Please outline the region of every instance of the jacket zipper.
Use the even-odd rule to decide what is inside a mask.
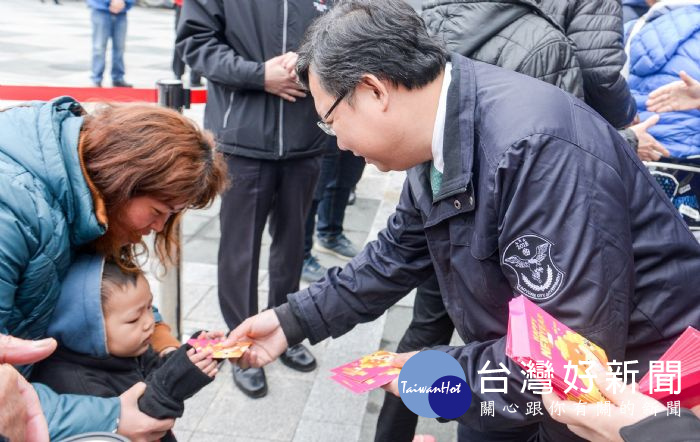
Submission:
[[[229,96],[229,101],[228,106],[223,118],[223,124],[222,128],[224,129],[227,127],[228,121],[232,107],[233,100],[235,92],[233,91],[232,91]]]
[[[279,131],[278,138],[279,152],[279,156],[282,157],[283,155],[283,135],[284,129],[283,120],[284,114],[283,109],[284,99],[280,97],[279,102]],[[282,54],[286,53],[287,45],[288,7],[288,0],[284,0],[283,5],[283,25],[282,48]]]

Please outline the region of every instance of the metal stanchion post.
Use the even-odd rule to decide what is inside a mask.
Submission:
[[[182,339],[181,314],[181,256],[178,255],[175,265],[167,271],[162,281],[161,300],[160,310],[165,322],[171,325],[175,334],[180,341]],[[161,80],[157,82],[158,98],[158,104],[162,106],[170,108],[182,113],[184,108],[190,108],[190,89],[184,89],[181,80]],[[176,233],[176,241],[181,247],[181,227],[179,227]]]

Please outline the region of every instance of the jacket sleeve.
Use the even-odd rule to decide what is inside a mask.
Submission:
[[[414,203],[410,189],[406,180],[396,212],[390,217],[386,228],[378,234],[378,239],[368,244],[361,253],[342,269],[336,267],[329,270],[322,280],[288,297],[291,309],[311,343],[316,343],[329,336],[338,337],[349,331],[357,324],[374,320],[392,305],[428,278],[432,271],[432,266],[420,214]]]
[[[498,257],[502,271],[516,295],[525,294],[542,308],[569,327],[603,348],[610,360],[624,361],[629,322],[628,304],[630,295],[634,292],[635,273],[626,184],[611,160],[600,159],[584,149],[559,138],[547,135],[532,135],[512,145],[500,161],[494,176],[494,223],[499,226]],[[484,430],[522,426],[550,418],[525,414],[529,403],[541,402],[540,396],[523,389],[524,375],[520,367],[506,356],[506,336],[489,341],[469,343],[462,347],[444,349],[458,360],[463,367],[473,392],[472,405],[459,421],[471,427]],[[544,252],[537,259],[547,278],[537,283],[529,271],[512,267],[507,260],[523,247],[531,251],[528,256],[535,256],[535,245],[545,245]],[[507,378],[507,393],[489,391],[490,383],[482,384],[483,378],[492,376]],[[480,403],[494,402],[495,417],[481,415]],[[509,374],[478,374],[488,362],[488,370],[501,369],[500,364],[505,366]],[[611,142],[623,143],[611,130],[608,135]],[[518,412],[512,414],[506,407],[516,404]]]
[[[177,31],[176,44],[176,50],[180,52],[185,62],[195,71],[200,73],[209,80],[240,89],[247,89],[264,90],[264,63],[248,60],[236,53],[230,45],[225,41],[226,22],[221,0],[209,1],[198,1],[192,0],[184,2]]]
[[[566,32],[576,47],[576,54],[582,69],[586,103],[598,112],[614,127],[621,128],[629,124],[637,113],[636,104],[626,81],[621,72],[626,59],[623,43],[623,30],[621,4],[616,0],[579,0],[574,3]]]
[[[700,419],[688,409],[681,409],[681,416],[668,416],[664,414],[649,417],[637,423],[620,429],[620,435],[625,442],[656,442],[660,440],[671,442],[679,442],[696,440],[700,434]]]
[[[205,374],[191,362],[186,353],[192,346],[184,345],[176,351],[170,353],[163,364],[149,373],[146,380],[147,388],[144,394],[138,401],[140,410],[157,419],[181,417],[184,411],[184,401],[214,380]]]
[[[573,49],[564,36],[551,39],[545,44],[539,46],[528,55],[523,61],[516,71],[524,74],[533,76],[538,79],[558,87],[563,90],[568,92],[580,99],[584,99],[584,91],[582,73]],[[550,32],[560,32],[554,29]]]
[[[49,429],[49,436],[51,440],[60,440],[73,435],[90,432],[115,432],[121,411],[119,397],[105,398],[67,394],[59,395],[43,384],[34,383],[33,385],[38,395]]]
[[[0,333],[12,334],[7,325],[11,313],[15,305],[15,295],[20,280],[39,242],[36,223],[37,216],[33,209],[34,205],[28,192],[0,179],[0,185],[3,189],[3,196],[8,195],[0,209]],[[8,203],[6,199],[15,199]]]

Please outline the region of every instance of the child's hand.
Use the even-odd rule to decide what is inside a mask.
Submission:
[[[189,350],[188,349],[187,354],[191,362],[201,370],[205,374],[210,377],[215,377],[218,372],[218,363],[211,356],[212,354],[210,350],[198,353],[193,348]]]

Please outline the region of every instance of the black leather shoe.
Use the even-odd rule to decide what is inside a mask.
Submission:
[[[113,87],[117,87],[132,88],[133,86],[134,85],[130,84],[123,80],[119,81],[113,81]]]
[[[308,349],[301,344],[297,344],[289,348],[280,356],[280,360],[287,366],[293,369],[303,372],[308,372],[312,371],[316,368],[317,364],[315,359]]]
[[[263,368],[256,368],[242,369],[236,365],[233,368],[233,377],[235,385],[246,395],[252,398],[261,398],[267,394],[267,386],[265,374]]]

